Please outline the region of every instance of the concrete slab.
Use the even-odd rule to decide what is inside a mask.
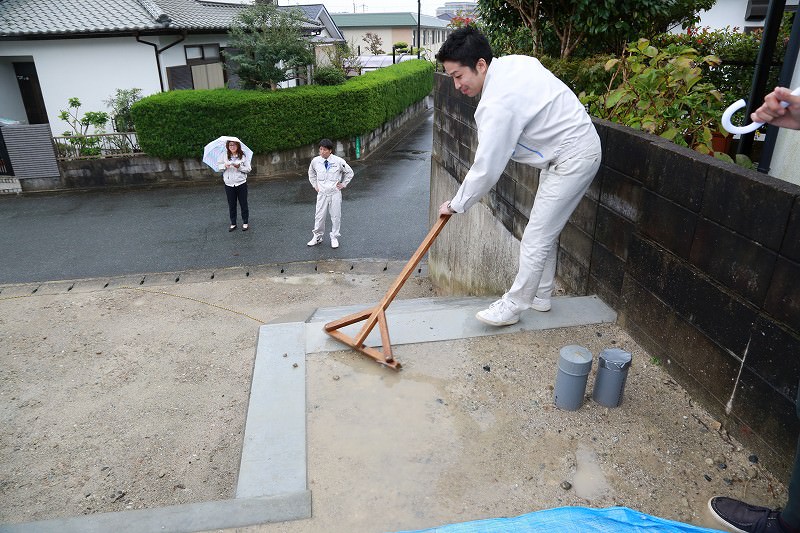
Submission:
[[[207,270],[190,270],[179,273],[180,274],[179,281],[182,284],[200,282],[205,282],[210,281],[214,278],[211,277],[215,274],[215,270],[205,269]]]
[[[122,287],[140,287],[145,277],[143,274],[135,274],[131,275],[111,278],[103,286],[103,288],[110,289],[114,289]]]
[[[214,280],[242,279],[246,277],[246,273],[248,269],[241,267],[228,267],[230,268],[219,269],[214,272]]]
[[[298,322],[260,326],[256,359],[253,375],[236,496],[240,498],[258,497],[305,491],[307,486],[306,470],[305,381],[305,325]]]
[[[11,298],[28,296],[35,293],[41,284],[39,283],[30,284],[8,285],[0,287],[0,298]]]
[[[529,310],[523,312],[517,324],[500,328],[483,324],[473,317],[476,312],[488,306],[495,299],[489,298],[436,298],[393,301],[386,311],[392,345],[428,342],[511,333],[522,331],[539,330],[616,321],[616,312],[595,296],[580,297],[553,297],[551,311],[545,313]],[[312,353],[346,349],[346,347],[325,333],[322,326],[326,323],[377,305],[376,303],[362,306],[351,306],[320,309],[309,319],[307,326],[306,353]],[[370,346],[378,346],[382,344],[379,330],[376,326],[364,342]],[[344,333],[354,338],[363,327],[364,321],[340,329]]]
[[[109,280],[104,278],[92,278],[94,279],[76,280],[71,292],[89,292],[102,290],[107,287]]]
[[[74,286],[74,281],[55,281],[53,282],[46,282],[41,284],[35,289],[35,293],[40,295],[43,294],[56,294],[65,293]]]
[[[279,522],[307,518],[311,512],[311,491],[304,491],[290,494],[258,498],[247,498],[171,506],[153,509],[133,510],[17,524],[0,524],[0,533],[106,533],[116,531],[124,531],[128,533],[149,533],[156,532],[189,533],[272,522]]]

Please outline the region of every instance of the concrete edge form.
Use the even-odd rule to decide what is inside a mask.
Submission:
[[[255,364],[251,384],[251,389],[236,494],[237,498],[257,497],[303,491],[307,489],[306,460],[306,409],[305,332],[303,323],[296,322],[261,326],[259,330]]]
[[[472,337],[498,335],[517,332],[550,329],[616,321],[617,313],[596,296],[552,298],[552,311],[542,313],[534,310],[527,310],[523,312],[518,323],[510,326],[498,327],[486,325],[475,318],[475,313],[489,305],[494,299],[472,297],[460,298],[429,298],[397,301],[391,304],[385,313],[393,345],[451,340]],[[306,353],[311,353],[341,350],[348,348],[326,334],[322,328],[323,324],[369,308],[369,306],[348,306],[317,310],[307,322]],[[381,346],[380,330],[376,326],[364,340],[367,346]],[[362,321],[339,330],[355,338],[363,325]]]
[[[308,518],[311,514],[311,491],[304,491],[290,494],[258,498],[245,498],[188,504],[148,509],[125,511],[17,524],[0,524],[0,533],[107,533],[113,531],[124,531],[128,533],[149,533],[156,532],[187,533],[235,527],[241,527],[271,522],[280,522]]]

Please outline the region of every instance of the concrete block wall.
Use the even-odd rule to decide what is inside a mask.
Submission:
[[[558,277],[574,294],[596,294],[619,312],[619,323],[740,441],[755,449],[768,469],[788,479],[800,428],[795,408],[800,366],[800,187],[705,156],[655,137],[610,122],[594,120],[603,143],[603,164],[594,182],[560,237]],[[530,211],[539,172],[511,163],[492,192],[465,215],[455,215],[431,249],[428,268],[435,285],[448,294],[501,294],[509,287],[517,268],[518,242]],[[452,196],[471,163],[477,140],[472,116],[477,102],[454,91],[451,79],[437,73],[435,85],[434,146],[432,161],[431,210]]]
[[[215,173],[202,162],[202,153],[196,158],[174,159],[166,160],[141,154],[131,157],[58,161],[60,175],[48,178],[34,177],[20,179],[22,192],[97,188],[209,183],[221,181],[220,173]],[[288,173],[305,172],[312,158],[318,155],[318,145],[312,144],[287,150],[254,156],[252,179],[267,178]],[[360,158],[378,148],[384,140],[421,113],[430,108],[431,102],[427,98],[409,107],[406,111],[360,138]],[[335,153],[351,162],[356,160],[356,143],[354,138],[335,140]]]

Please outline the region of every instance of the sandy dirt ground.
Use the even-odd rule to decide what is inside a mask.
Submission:
[[[315,517],[309,520],[256,526],[238,531],[398,531],[570,505],[601,507],[620,505],[669,519],[713,527],[704,505],[710,496],[723,493],[773,507],[785,503],[786,488],[734,440],[616,325],[602,325],[394,347],[405,369],[393,372],[349,351],[308,355],[307,372],[308,473]],[[134,278],[0,287],[0,524],[234,498],[258,328],[263,323],[305,320],[316,308],[378,302],[397,274],[338,272],[286,274],[229,269],[211,279],[207,272],[162,276],[139,285]],[[579,343],[597,354],[602,348],[618,346],[634,354],[622,407],[610,409],[588,400],[579,411],[565,412],[553,407],[553,386],[559,347]],[[436,295],[426,277],[411,277],[397,298],[429,297]]]

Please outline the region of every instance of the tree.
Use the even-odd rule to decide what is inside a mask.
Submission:
[[[79,117],[79,111],[82,104],[78,97],[68,98],[68,110],[60,110],[59,118],[68,124],[72,131],[64,131],[63,136],[68,137],[69,144],[72,148],[71,153],[72,157],[101,155],[101,142],[99,137],[87,137],[90,128],[94,128],[94,134],[102,134],[110,116],[105,112],[88,111]]]
[[[385,52],[381,47],[383,43],[381,37],[371,32],[367,32],[362,40],[367,44],[367,49],[371,54],[375,55],[384,54]]]
[[[138,88],[132,89],[117,89],[114,95],[108,99],[103,101],[112,111],[111,118],[115,131],[122,132],[136,131],[131,114],[131,105],[142,98],[142,89]]]
[[[532,55],[546,54],[566,58],[579,50],[585,55],[596,53],[621,53],[627,42],[634,41],[641,37],[650,38],[674,25],[688,25],[697,20],[699,11],[710,8],[716,0],[496,0],[478,0],[481,19],[493,44],[497,42],[505,47],[528,43]],[[520,38],[519,30],[521,26],[527,29],[529,35],[528,40]],[[509,43],[508,36],[516,36],[516,40]]]
[[[358,54],[356,50],[356,46],[352,43],[338,43],[331,47],[325,49],[327,60],[330,65],[342,71],[346,75],[349,71],[354,71],[359,74],[361,66]]]
[[[240,79],[244,89],[276,89],[279,83],[297,77],[296,72],[301,71],[314,62],[313,47],[303,33],[303,24],[306,20],[301,9],[280,9],[272,3],[259,2],[241,11],[234,20],[229,33],[229,45],[232,51],[224,51],[225,56],[235,64],[234,68]]]

